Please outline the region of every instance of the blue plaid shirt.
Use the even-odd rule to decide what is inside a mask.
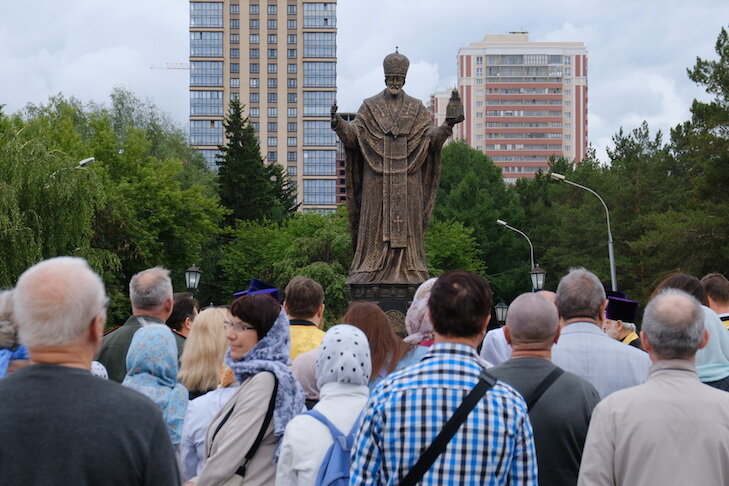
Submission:
[[[350,480],[351,485],[398,485],[477,382],[483,365],[475,350],[466,344],[434,344],[420,362],[408,368],[392,374],[375,389],[366,407],[364,420],[355,442]],[[537,466],[532,430],[523,398],[511,386],[499,381],[477,405],[453,437],[444,453],[439,456],[421,481],[423,485],[537,485]]]

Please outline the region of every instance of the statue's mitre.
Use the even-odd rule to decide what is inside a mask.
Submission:
[[[409,61],[407,57],[397,52],[385,56],[383,63],[384,72],[385,76],[406,76],[409,66]]]

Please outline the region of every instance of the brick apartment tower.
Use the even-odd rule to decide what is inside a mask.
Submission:
[[[526,32],[514,32],[504,35],[486,35],[482,40],[458,51],[458,86],[464,106],[465,122],[457,126],[455,137],[463,138],[471,146],[487,154],[502,171],[506,183],[514,183],[518,177],[532,177],[538,169],[548,167],[548,159],[550,155],[563,156],[568,160],[578,162],[585,157],[588,141],[587,118],[587,51],[582,42],[530,42]],[[438,96],[443,97],[444,93],[435,93],[436,109]]]
[[[330,128],[330,108],[336,97],[336,0],[303,1],[299,0],[225,0],[221,1],[190,1],[190,144],[201,151],[210,165],[214,166],[218,146],[224,143],[223,119],[228,110],[229,100],[239,99],[257,132],[262,153],[267,163],[280,163],[297,184],[298,199],[304,211],[328,212],[336,209],[338,180],[336,135]]]

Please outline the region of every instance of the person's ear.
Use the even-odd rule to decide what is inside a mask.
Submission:
[[[287,302],[288,301],[284,301],[283,306],[284,310],[287,315],[291,315],[289,313],[289,308]]]
[[[507,326],[503,326],[502,328],[506,342],[511,346],[512,344],[512,337],[509,329]]]
[[[182,326],[184,327],[182,328],[188,331],[191,330],[193,319],[189,317],[187,317],[183,322]]]
[[[106,321],[106,316],[102,313],[101,313],[94,317],[89,327],[88,332],[88,340],[96,346],[100,346],[103,339],[103,332]]]
[[[318,318],[322,318],[326,307],[324,303],[322,303],[319,308],[317,312],[317,316]]]
[[[164,309],[166,313],[171,313],[174,305],[174,301],[172,297],[171,297],[166,300],[164,305]]]
[[[484,321],[482,333],[483,332],[484,335],[487,332],[488,328],[491,319],[491,315],[489,312],[486,317]]]
[[[561,334],[561,326],[558,325],[553,339],[553,344],[557,344],[558,341]]]
[[[604,323],[607,306],[609,301],[606,298],[599,308],[597,319],[598,324],[602,324],[603,321]]]
[[[701,349],[705,347],[708,343],[710,338],[709,333],[707,329],[704,329],[701,342],[698,347],[698,349]]]
[[[648,339],[646,334],[645,331],[641,331],[640,334],[641,343],[642,347],[645,352],[650,353],[652,350],[652,346]]]
[[[623,321],[621,320],[617,320],[615,325],[617,331],[620,332],[623,330]]]

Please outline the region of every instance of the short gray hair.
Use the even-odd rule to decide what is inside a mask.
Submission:
[[[12,290],[4,290],[0,292],[0,349],[5,349],[12,348],[17,342],[17,329],[12,318]]]
[[[131,278],[129,286],[131,304],[133,308],[144,310],[152,310],[162,305],[167,300],[172,298],[173,290],[171,280],[169,276],[169,271],[162,267],[159,266],[144,270],[136,274]]]
[[[602,284],[596,275],[584,268],[580,267],[570,269],[569,273],[561,279],[557,289],[556,303],[560,317],[565,320],[580,317],[599,318],[599,309],[606,299],[606,294]]]
[[[20,276],[13,294],[14,321],[18,323],[19,342],[29,347],[42,346],[62,346],[76,342],[87,332],[94,318],[101,315],[105,318],[106,295],[102,280],[89,266],[84,259],[72,257],[59,257],[43,261],[31,267]]]
[[[651,347],[657,356],[662,359],[686,358],[694,356],[702,340],[704,328],[704,312],[699,301],[689,294],[681,290],[672,288],[666,288],[650,301],[645,310],[643,320],[643,330],[646,334]]]
[[[636,324],[629,322],[622,321],[623,328],[628,331],[631,332],[637,332],[637,329]]]
[[[510,305],[506,321],[506,325],[509,329],[513,341],[520,343],[541,343],[553,340],[559,323],[559,319],[556,307],[545,297],[536,293],[525,293],[517,297]]]

